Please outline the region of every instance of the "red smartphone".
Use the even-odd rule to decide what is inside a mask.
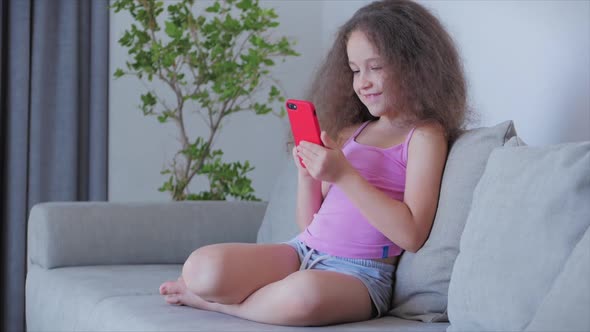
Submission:
[[[286,108],[289,119],[293,137],[295,141],[295,146],[299,145],[300,141],[306,141],[323,146],[320,135],[321,132],[319,123],[313,103],[303,100],[290,99],[286,101]],[[303,165],[300,158],[301,165]]]

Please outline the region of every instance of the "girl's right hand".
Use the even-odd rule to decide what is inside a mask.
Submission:
[[[307,177],[311,178],[311,176],[307,169],[302,166],[299,158],[297,154],[297,148],[298,147],[294,146],[292,152],[293,158],[297,168],[299,176]]]

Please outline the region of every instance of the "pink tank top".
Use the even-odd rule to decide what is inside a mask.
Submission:
[[[338,186],[332,184],[320,208],[309,225],[297,238],[302,241],[308,246],[321,252],[340,257],[372,259],[396,256],[402,254],[402,249],[373,227],[360,212],[350,201]],[[356,138],[369,122],[364,122],[343,146],[342,150],[347,159],[356,170],[370,183],[385,193],[393,199],[403,201],[405,186],[408,145],[415,128],[410,131],[404,143],[386,149],[361,144],[356,142]]]

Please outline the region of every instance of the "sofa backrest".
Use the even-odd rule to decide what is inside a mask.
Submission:
[[[288,241],[299,233],[295,219],[297,184],[297,170],[292,158],[287,158],[284,162],[281,172],[274,185],[263,220],[258,232],[257,243],[274,243]]]

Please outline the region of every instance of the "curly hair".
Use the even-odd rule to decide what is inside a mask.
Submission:
[[[369,120],[375,120],[353,90],[353,74],[349,66],[347,51],[347,43],[352,31],[360,31],[364,33],[384,60],[392,88],[397,100],[396,110],[401,116],[415,123],[426,121],[436,121],[444,128],[449,141],[453,141],[462,131],[467,116],[466,85],[461,61],[453,40],[436,17],[425,8],[414,2],[406,0],[381,0],[362,7],[339,30],[334,43],[316,74],[308,94],[309,98],[316,106],[321,126],[331,137],[338,137],[342,129],[351,125]]]

